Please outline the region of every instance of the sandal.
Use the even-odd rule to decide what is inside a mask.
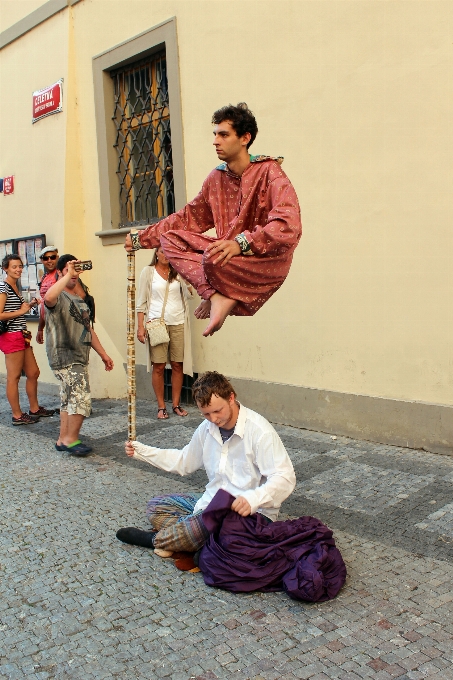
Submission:
[[[157,414],[157,419],[168,419],[169,417],[166,407],[162,408],[159,408]],[[161,416],[159,416],[159,414],[161,411],[163,415]]]
[[[185,417],[188,416],[188,412],[179,405],[172,407],[173,412],[176,415],[181,417]]]

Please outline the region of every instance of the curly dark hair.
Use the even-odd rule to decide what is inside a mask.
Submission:
[[[5,271],[8,269],[10,261],[14,261],[18,260],[23,264],[21,257],[17,254],[7,254],[3,259],[1,265],[3,270]]]
[[[251,139],[247,145],[247,149],[251,146],[255,139],[258,132],[257,121],[245,102],[239,102],[236,107],[230,104],[221,108],[213,113],[212,120],[212,124],[218,124],[224,121],[230,122],[238,137],[240,137],[247,133],[250,133]]]
[[[206,407],[210,404],[212,396],[215,395],[223,399],[228,400],[233,393],[236,399],[236,392],[228,379],[224,376],[215,371],[208,371],[198,377],[192,386],[192,393],[194,401],[201,407]]]

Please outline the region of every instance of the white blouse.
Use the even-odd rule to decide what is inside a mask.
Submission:
[[[169,284],[169,291],[164,316],[164,320],[167,325],[177,325],[184,324],[184,307],[181,294],[181,285],[179,281],[175,279]],[[155,269],[152,285],[152,297],[149,309],[148,320],[156,319],[161,317],[167,282]]]

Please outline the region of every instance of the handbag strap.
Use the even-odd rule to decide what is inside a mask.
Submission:
[[[164,314],[167,301],[168,297],[169,289],[169,285],[170,283],[168,279],[167,281],[164,299],[161,316],[161,321],[165,320],[164,319]]]
[[[14,289],[9,283],[5,281],[5,283],[13,294],[18,298],[22,305],[23,301],[23,300],[21,296],[17,294],[17,293]]]

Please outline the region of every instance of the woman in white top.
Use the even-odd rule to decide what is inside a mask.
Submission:
[[[169,263],[161,247],[155,251],[151,264],[143,269],[140,276],[136,308],[138,324],[137,337],[140,342],[145,344],[147,349],[147,370],[150,371],[152,366],[152,384],[158,404],[158,419],[168,419],[164,398],[164,370],[167,363],[171,363],[172,373],[172,393],[173,413],[182,417],[189,415],[180,405],[180,399],[184,373],[193,376],[188,302],[193,296],[193,290],[177,273]],[[171,341],[153,347],[150,345],[146,329],[146,322],[161,317],[167,283],[169,281],[169,291],[164,313],[164,319]]]

